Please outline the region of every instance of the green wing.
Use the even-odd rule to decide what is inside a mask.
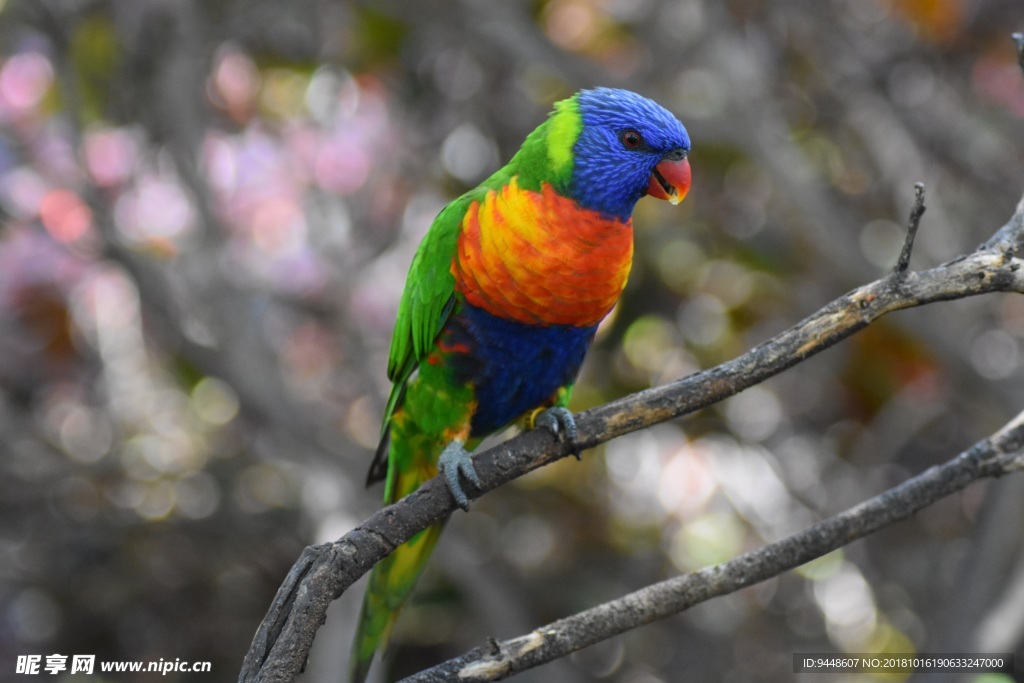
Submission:
[[[412,262],[399,308],[389,354],[388,377],[393,383],[383,418],[381,439],[367,478],[367,486],[385,478],[387,469],[388,425],[404,394],[408,380],[421,362],[428,355],[454,304],[454,277],[451,273],[451,264],[463,218],[470,204],[482,192],[475,190],[449,203],[435,219],[416,252]]]
[[[412,262],[399,308],[389,355],[388,376],[396,385],[402,382],[428,353],[445,319],[445,312],[454,293],[454,278],[450,271],[462,219],[471,200],[464,196],[445,207],[434,221],[419,247]]]

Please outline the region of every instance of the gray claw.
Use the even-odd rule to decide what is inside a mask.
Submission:
[[[438,466],[443,473],[449,490],[456,504],[464,511],[469,511],[469,500],[462,488],[460,480],[460,474],[479,488],[481,484],[472,461],[471,455],[463,446],[462,441],[454,440],[446,446],[439,457]]]
[[[580,460],[580,450],[577,444],[578,429],[571,411],[564,407],[554,406],[545,410],[536,417],[535,426],[542,427],[549,430],[556,438],[561,438],[569,444],[572,454]]]

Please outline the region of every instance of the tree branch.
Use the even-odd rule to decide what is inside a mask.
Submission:
[[[704,408],[759,383],[833,345],[890,312],[931,303],[1002,291],[1024,292],[1024,274],[1011,246],[1024,240],[1024,198],[1011,219],[998,235],[973,253],[922,272],[897,272],[847,293],[789,329],[731,361],[656,388],[639,392],[577,415],[579,448],[591,448],[610,439]],[[456,508],[442,480],[434,477],[409,496],[372,514],[364,523],[335,542],[307,548],[279,590],[248,651],[238,681],[289,682],[303,669],[316,632],[325,619],[327,606],[388,553],[426,527],[446,518]],[[534,430],[509,440],[473,457],[482,486],[469,496],[473,499],[515,478],[571,454],[569,445],[555,440],[547,430]]]
[[[894,269],[895,273],[900,274],[906,272],[909,266],[910,259],[921,219],[926,209],[924,201],[925,197],[925,188],[923,183],[917,182],[915,186],[915,201],[910,213],[905,241]]]
[[[997,433],[983,440],[956,457],[870,499],[781,540],[743,554],[727,562],[655,584],[535,630],[526,635],[476,648],[461,656],[404,679],[401,683],[428,683],[454,680],[472,682],[501,680],[523,670],[533,668],[629,630],[679,613],[711,598],[731,593],[765,580],[824,555],[909,516],[981,478],[1001,476],[1024,468],[1024,411]]]

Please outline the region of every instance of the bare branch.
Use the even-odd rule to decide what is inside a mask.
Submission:
[[[577,415],[580,448],[590,448],[616,437],[702,409],[761,382],[831,346],[892,311],[997,291],[1024,292],[1022,261],[995,244],[927,271],[895,273],[843,295],[801,322],[732,361],[662,386],[640,392]],[[446,518],[456,507],[443,481],[435,477],[406,498],[375,513],[366,522],[335,542],[307,548],[279,592],[260,626],[240,673],[239,681],[290,681],[303,669],[316,632],[325,619],[327,606],[388,553],[428,526]],[[475,498],[515,478],[571,454],[569,445],[555,441],[547,430],[534,430],[509,440],[473,457],[482,486],[469,497]],[[1003,236],[1008,241],[1018,242],[1024,229],[1024,199],[1009,224],[1019,228]]]
[[[918,181],[915,185],[915,201],[910,213],[905,241],[898,259],[894,267],[894,273],[901,274],[907,271],[917,233],[921,219],[926,209],[924,201],[925,197],[925,185]]]
[[[402,683],[427,683],[445,681],[497,681],[569,654],[629,630],[679,613],[711,598],[731,593],[765,580],[824,555],[909,516],[981,478],[1001,476],[1024,468],[1024,411],[992,437],[984,439],[956,457],[870,499],[796,533],[718,565],[660,582],[535,630],[526,635],[475,649],[463,655],[404,679]]]

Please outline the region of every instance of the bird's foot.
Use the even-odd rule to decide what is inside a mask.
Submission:
[[[578,430],[573,414],[567,408],[560,406],[554,406],[545,410],[534,418],[534,426],[544,428],[550,431],[556,438],[560,438],[569,444],[571,453],[579,460],[581,459],[581,451],[577,443]]]
[[[457,505],[464,511],[469,511],[469,500],[462,488],[460,480],[460,474],[472,483],[478,488],[481,486],[480,480],[473,464],[471,455],[464,447],[462,442],[458,440],[452,440],[444,449],[439,457],[438,466],[443,473],[449,490]]]

